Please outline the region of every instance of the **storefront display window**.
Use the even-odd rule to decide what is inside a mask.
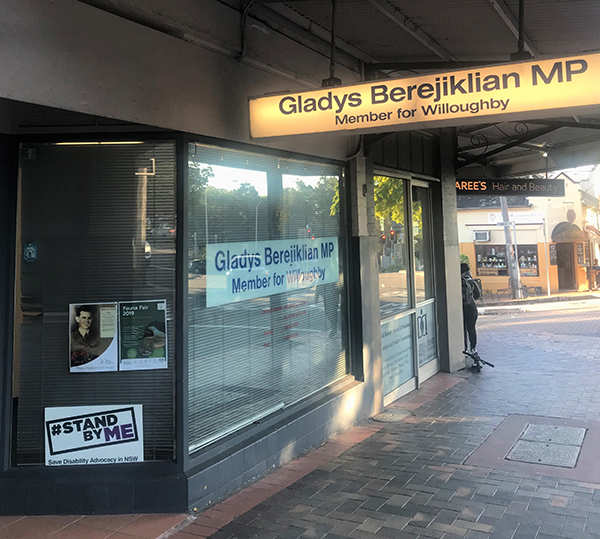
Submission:
[[[189,154],[189,185],[188,272],[189,450],[191,454],[212,442],[295,403],[347,374],[346,351],[343,341],[344,304],[343,240],[341,236],[339,190],[342,170],[338,167],[289,160],[191,143]]]
[[[477,273],[478,276],[507,276],[508,272],[506,260],[506,245],[476,245]],[[539,276],[537,245],[518,245],[517,249],[518,255],[520,274],[522,276]]]
[[[20,199],[15,316],[14,373],[13,401],[16,419],[13,460],[16,465],[72,465],[165,460],[173,460],[175,443],[174,404],[174,345],[176,144],[172,141],[87,141],[83,142],[29,143],[20,146]],[[68,418],[81,417],[79,436]],[[126,440],[131,445],[113,443]],[[96,446],[92,454],[87,446]]]

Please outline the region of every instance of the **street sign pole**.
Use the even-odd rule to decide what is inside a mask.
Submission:
[[[506,263],[509,273],[509,282],[511,290],[511,295],[512,299],[521,299],[521,290],[519,284],[518,262],[514,255],[514,251],[512,247],[512,243],[507,202],[507,198],[503,196],[499,197],[500,201],[505,236],[506,254]]]
[[[516,232],[516,221],[512,221],[514,244],[514,256],[516,271],[517,285],[517,289],[521,294],[522,288],[521,289],[520,273],[519,259],[518,246]]]
[[[543,229],[545,249],[545,261],[546,269],[547,291],[547,295],[549,298],[551,294],[550,287],[549,265],[548,254],[548,247],[546,231],[546,222],[544,217],[543,219]]]

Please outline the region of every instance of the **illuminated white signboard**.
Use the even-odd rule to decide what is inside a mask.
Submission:
[[[351,86],[339,87],[275,96],[250,99],[250,114],[251,136],[257,138],[340,131],[359,132],[389,131],[492,121],[496,116],[505,121],[547,116],[547,112],[552,111],[553,116],[586,111],[600,111],[600,53],[568,58],[517,63],[392,80],[384,80]]]

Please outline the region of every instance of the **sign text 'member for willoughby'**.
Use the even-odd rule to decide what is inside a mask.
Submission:
[[[250,99],[251,137],[259,138],[308,133],[344,131],[373,131],[413,129],[421,125],[430,127],[461,124],[501,115],[504,120],[540,117],[546,111],[561,111],[575,109],[600,110],[600,54],[591,54],[578,57],[511,64],[370,83],[283,95]]]

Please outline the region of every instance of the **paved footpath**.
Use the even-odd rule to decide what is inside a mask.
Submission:
[[[477,374],[465,370],[453,375],[440,374],[423,384],[422,388],[395,402],[390,408],[398,413],[398,421],[389,424],[368,420],[199,515],[193,522],[186,521],[166,533],[175,539],[211,538],[216,539],[335,539],[424,538],[459,539],[567,539],[600,538],[600,342],[600,300],[554,305],[532,306],[528,312],[481,316],[479,320],[480,355],[496,365]],[[579,460],[574,469],[507,461],[503,458],[520,434],[523,423],[581,426],[587,429]],[[0,527],[0,538],[12,539],[9,526]],[[126,529],[114,537],[128,538]],[[521,423],[517,431],[508,427]]]

